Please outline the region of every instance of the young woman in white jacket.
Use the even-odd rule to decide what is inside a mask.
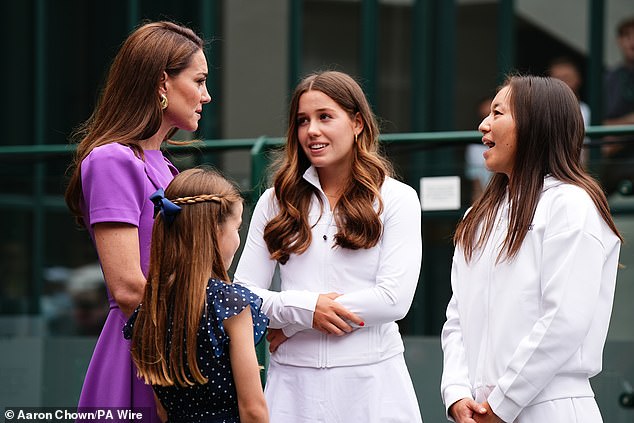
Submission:
[[[519,423],[576,422],[599,423],[602,419],[588,379],[601,371],[603,350],[612,308],[621,238],[611,217],[607,201],[599,185],[583,169],[580,163],[584,126],[576,97],[564,83],[556,79],[528,76],[513,76],[508,79],[492,101],[490,114],[478,126],[489,149],[483,154],[487,169],[496,173],[483,194],[457,226],[451,279],[453,295],[447,308],[447,319],[442,332],[444,362],[441,389],[448,416],[457,422],[515,422]]]
[[[271,319],[268,336],[271,354],[265,392],[272,423],[330,422],[421,422],[419,407],[403,356],[404,347],[396,321],[403,318],[409,310],[418,280],[422,253],[420,203],[414,189],[392,178],[390,165],[378,152],[378,126],[360,86],[349,75],[330,71],[309,76],[298,85],[291,100],[286,148],[271,188],[262,195],[254,210],[245,246],[233,282],[245,285],[264,299],[262,309]],[[282,292],[269,291],[275,269],[279,263]]]

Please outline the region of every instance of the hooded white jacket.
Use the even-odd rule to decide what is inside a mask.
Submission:
[[[247,238],[233,281],[243,285],[264,299],[262,309],[269,318],[271,327],[282,328],[288,338],[270,358],[281,364],[318,368],[356,365],[374,363],[403,352],[404,348],[396,321],[403,318],[409,310],[419,277],[422,251],[421,228],[421,209],[416,191],[409,186],[388,177],[381,188],[383,211],[380,217],[383,224],[383,233],[378,244],[370,249],[350,250],[334,246],[334,236],[337,232],[332,212],[321,188],[316,170],[309,166],[303,177],[318,189],[324,204],[323,214],[316,196],[312,200],[309,213],[309,223],[312,227],[312,241],[307,251],[300,255],[293,254],[285,265],[280,265],[281,292],[269,291],[277,262],[270,259],[270,254],[263,239],[263,232],[266,225],[279,211],[272,187],[264,192],[254,209]],[[363,319],[365,326],[341,337],[326,335],[311,328],[318,295],[333,292],[344,294],[336,300]]]
[[[442,397],[447,408],[461,398],[472,397],[481,402],[487,399],[494,412],[506,422],[513,422],[524,407],[544,401],[563,398],[594,396],[588,379],[601,371],[603,349],[609,325],[615,287],[620,241],[605,223],[588,194],[580,188],[546,176],[543,189],[532,223],[516,258],[511,261],[495,262],[508,225],[508,204],[500,210],[496,218],[498,223],[481,253],[476,252],[471,262],[466,264],[462,249],[457,248],[454,254],[451,279],[453,295],[449,303],[441,340],[444,353],[444,366],[441,384]]]

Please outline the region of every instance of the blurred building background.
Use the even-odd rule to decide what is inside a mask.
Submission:
[[[209,42],[206,49],[210,73],[207,85],[214,101],[205,108],[197,138],[210,141],[223,140],[225,148],[174,153],[174,160],[180,169],[204,162],[218,166],[255,199],[259,168],[254,166],[250,148],[265,136],[279,143],[286,126],[287,104],[292,87],[305,73],[332,68],[350,73],[362,83],[382,124],[383,134],[396,141],[385,146],[402,179],[418,189],[420,177],[455,175],[461,177],[461,208],[456,210],[423,213],[424,260],[420,283],[410,314],[400,324],[406,340],[408,364],[413,375],[425,421],[436,422],[445,419],[439,392],[441,356],[438,336],[450,294],[449,278],[453,227],[470,202],[463,155],[467,144],[477,142],[478,103],[493,93],[507,71],[544,74],[552,59],[566,55],[578,64],[582,76],[581,99],[590,105],[593,125],[600,125],[602,113],[602,80],[604,71],[620,62],[614,29],[621,19],[634,14],[633,0],[108,0],[3,0],[1,33],[3,97],[0,107],[4,135],[0,140],[0,376],[0,406],[74,406],[103,316],[105,296],[96,257],[86,232],[77,229],[61,198],[71,151],[67,146],[73,130],[91,113],[110,61],[129,32],[144,20],[171,19],[192,27]],[[593,382],[606,422],[634,422],[634,410],[619,406],[619,396],[629,391],[634,380],[634,281],[632,248],[625,244],[604,372]],[[619,228],[628,240],[634,236],[634,197],[616,193],[610,198]],[[590,169],[600,168],[600,152],[588,152]],[[398,142],[406,134],[421,142]],[[423,135],[438,132],[438,138]]]

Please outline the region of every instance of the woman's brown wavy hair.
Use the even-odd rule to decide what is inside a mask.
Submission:
[[[472,208],[458,224],[453,243],[463,248],[466,261],[471,260],[475,252],[484,246],[494,227],[496,214],[508,193],[510,204],[509,227],[497,260],[513,259],[520,249],[531,224],[542,190],[545,175],[550,175],[562,182],[578,186],[587,192],[604,220],[613,232],[622,240],[611,216],[607,200],[600,186],[583,168],[581,161],[582,146],[585,133],[584,125],[577,97],[566,84],[554,78],[515,75],[508,77],[500,89],[508,86],[511,112],[516,126],[517,147],[511,180],[504,174],[496,172],[480,198],[474,203]]]
[[[317,198],[323,208],[323,201],[316,188],[303,178],[303,174],[311,164],[301,147],[298,138],[298,110],[300,97],[307,91],[314,90],[322,92],[334,101],[353,118],[358,115],[362,120],[363,128],[354,144],[350,179],[336,206],[335,219],[338,231],[335,237],[336,245],[353,250],[372,247],[377,244],[382,233],[382,224],[379,217],[383,209],[380,189],[386,177],[392,175],[392,167],[379,151],[379,129],[377,121],[359,84],[347,74],[335,71],[327,71],[310,75],[299,83],[294,92],[290,103],[286,145],[275,175],[273,184],[280,213],[268,223],[264,231],[264,239],[272,258],[285,265],[291,254],[301,254],[306,251],[312,240],[308,216],[309,207],[313,197]],[[375,201],[379,204],[376,210],[373,205]]]
[[[159,85],[164,71],[170,76],[176,76],[189,65],[194,54],[204,48],[203,40],[190,29],[169,21],[161,21],[143,24],[127,38],[117,54],[111,66],[100,98],[90,118],[79,127],[72,138],[80,141],[69,169],[70,176],[65,195],[66,204],[81,223],[82,210],[80,206],[82,193],[80,164],[94,148],[111,143],[118,143],[129,146],[139,157],[143,158],[142,149],[139,143],[153,136],[159,129],[162,122],[163,112],[160,104]],[[167,138],[171,137],[176,129],[169,133]]]
[[[229,282],[219,242],[222,224],[234,213],[239,213],[237,205],[243,201],[236,186],[210,168],[200,167],[187,170],[177,175],[165,190],[165,196],[180,206],[181,210],[170,224],[166,224],[161,214],[157,215],[153,228],[149,272],[142,302],[134,327],[131,342],[131,355],[137,367],[139,376],[149,384],[162,386],[204,384],[207,380],[200,371],[197,361],[197,335],[201,319],[206,312],[206,288],[210,277]],[[214,199],[195,203],[175,200],[179,198],[203,196],[214,194]]]

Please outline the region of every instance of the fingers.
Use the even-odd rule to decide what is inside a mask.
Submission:
[[[364,327],[365,323],[359,316],[354,313],[349,311],[341,305],[342,311],[340,314],[340,316],[358,326]]]
[[[474,415],[474,420],[475,418],[476,423],[480,422],[487,423],[504,423],[495,413],[492,409],[487,401],[486,401],[479,405],[479,415]]]
[[[359,326],[364,326],[363,320],[355,314],[351,312],[338,302],[333,300],[341,295],[336,293],[319,294],[313,318],[313,328],[327,334],[332,334],[337,336],[341,336],[352,331],[354,329],[347,321]]]
[[[474,421],[478,421],[478,415],[482,415],[487,413],[486,408],[471,398],[463,398],[450,406],[449,413],[457,423],[473,423]]]
[[[327,319],[320,319],[318,327],[314,328],[326,334],[332,334],[338,336],[342,336],[350,332],[354,329],[347,322],[342,319],[337,315],[333,315],[328,317]]]
[[[365,325],[364,321],[356,314],[350,311],[339,303],[333,301],[332,309],[337,317],[332,322],[340,329],[346,333],[352,332],[353,328],[350,323],[362,327]]]
[[[269,352],[274,353],[279,347],[283,343],[288,339],[281,329],[271,329],[269,328],[267,332],[266,338],[269,343]]]
[[[332,292],[324,295],[333,301],[333,305],[334,310],[341,319],[349,321],[358,326],[364,326],[364,321],[358,316],[354,313],[350,311],[342,305],[334,301],[334,300],[342,295],[338,293]]]

